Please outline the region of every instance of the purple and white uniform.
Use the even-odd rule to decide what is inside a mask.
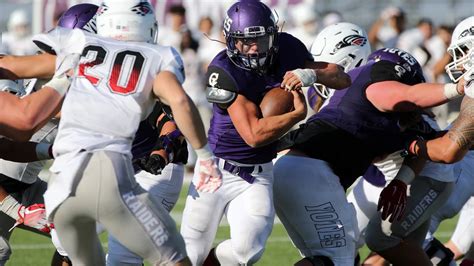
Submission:
[[[208,139],[210,146],[218,160],[218,164],[223,174],[223,186],[214,193],[198,193],[192,183],[189,191],[183,216],[181,231],[186,243],[187,252],[193,264],[200,265],[208,254],[218,226],[222,217],[225,213],[231,229],[231,239],[220,243],[216,249],[216,255],[222,265],[253,264],[261,257],[267,239],[270,234],[273,225],[274,215],[272,185],[273,181],[273,168],[272,159],[276,157],[276,148],[274,143],[256,148],[249,146],[239,134],[226,109],[214,104]],[[303,43],[287,33],[278,33],[279,49],[274,59],[274,63],[268,73],[262,74],[242,69],[231,61],[225,51],[220,52],[211,63],[208,70],[209,84],[215,88],[224,89],[244,96],[258,106],[266,92],[280,84],[286,71],[304,67],[306,61],[312,59]]]

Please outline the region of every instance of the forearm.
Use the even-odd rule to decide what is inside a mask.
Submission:
[[[447,102],[451,99],[459,96],[457,85],[433,84],[422,83],[411,86],[395,81],[385,81],[372,84],[366,89],[366,94],[369,101],[378,109],[383,112],[410,112],[443,104]]]
[[[297,123],[303,119],[299,116],[292,112],[291,112],[280,115],[262,118],[257,120],[257,124],[252,127],[253,137],[253,141],[250,143],[246,143],[252,146],[257,147],[269,144],[277,140],[286,133]]]
[[[46,87],[41,90],[31,94],[23,98],[19,98],[13,95],[5,94],[0,94],[4,103],[2,112],[9,115],[4,115],[0,116],[0,124],[1,134],[9,138],[20,141],[25,141],[29,140],[34,132],[41,127],[53,116],[59,111],[62,100],[62,97],[56,90]]]
[[[41,55],[21,56],[15,56],[7,55],[0,57],[0,78],[15,79],[40,78],[50,78],[54,75],[55,69],[55,56],[47,54],[39,54]]]
[[[36,147],[37,143],[31,142],[15,142],[1,137],[0,142],[0,157],[5,160],[17,162],[28,162],[37,161],[38,159],[36,152]]]
[[[351,79],[349,75],[345,73],[343,68],[335,64],[328,63],[324,62],[316,62],[308,61],[305,66],[314,70],[316,74],[317,78],[317,82],[326,86],[330,88],[336,89],[343,89],[349,87],[351,84]]]
[[[194,149],[198,149],[203,147],[207,142],[204,126],[198,111],[195,105],[192,101],[185,93],[181,100],[175,97],[174,102],[170,102],[170,107],[171,107],[174,119],[180,130],[185,137],[189,142]]]
[[[449,138],[447,134],[443,136],[443,137],[427,141],[417,141],[414,148],[414,153],[418,156],[429,160],[435,162],[450,164],[461,160],[467,152],[469,148],[463,149],[459,148],[456,143]]]
[[[417,107],[422,108],[428,108],[440,105],[445,103],[450,100],[445,95],[445,84],[435,84],[421,83],[416,85],[409,87],[408,89],[407,96],[407,100],[411,100]]]

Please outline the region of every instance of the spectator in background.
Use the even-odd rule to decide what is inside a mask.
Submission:
[[[383,47],[395,47],[397,43],[399,35],[404,31],[406,22],[405,13],[401,8],[391,6],[386,8],[381,12],[379,17],[370,28],[368,35],[369,41],[371,45],[374,49],[379,49]]]
[[[167,19],[169,19],[169,23],[165,26],[159,28],[158,37],[158,43],[162,45],[172,46],[177,49],[180,47],[182,34],[181,31],[184,28],[186,28],[185,19],[186,10],[183,5],[177,4],[179,5],[172,5],[169,10],[169,15],[168,13]]]
[[[313,41],[317,34],[318,30],[318,26],[317,15],[315,10],[311,4],[302,3],[297,6],[291,11],[292,19],[294,23],[294,27],[288,30],[288,33],[299,39],[309,50]]]
[[[430,53],[430,59],[427,63],[424,71],[427,82],[435,82],[444,83],[448,82],[446,74],[444,68],[451,59],[449,55],[446,51],[450,43],[453,30],[453,26],[444,25],[440,25],[437,29],[435,34],[427,41],[425,46],[427,51]],[[436,65],[441,64],[440,67]],[[444,58],[446,54],[447,58]]]
[[[449,78],[445,71],[445,66],[450,62],[452,58],[447,51],[447,49],[450,43],[453,30],[452,26],[442,25],[438,27],[435,35],[426,42],[426,51],[430,54],[430,58],[424,67],[425,78],[426,78],[428,82],[449,83]],[[442,105],[432,108],[433,113],[435,114],[438,125],[443,129],[455,119],[458,115],[462,98],[459,98]]]
[[[407,30],[401,33],[398,39],[396,47],[407,52],[411,54],[419,61],[422,66],[425,65],[429,58],[425,58],[417,57],[417,51],[416,53],[417,48],[423,47],[424,50],[425,42],[432,36],[433,32],[433,23],[430,19],[426,18],[421,18],[418,23],[416,27]]]
[[[328,11],[324,16],[322,20],[323,28],[326,28],[327,26],[335,24],[343,21],[343,16],[337,11]]]
[[[196,106],[203,122],[206,132],[209,128],[210,120],[212,115],[211,104],[207,102],[203,77],[205,76],[205,71],[202,67],[198,54],[199,43],[193,38],[192,32],[189,29],[185,28],[181,30],[181,42],[179,48],[180,53],[184,62],[185,76],[186,78],[183,84],[183,87],[185,91],[192,100]],[[186,168],[188,172],[192,172],[197,158],[192,146],[188,144],[188,148],[189,154]]]
[[[0,49],[0,53],[15,55],[31,55],[36,53],[36,47],[31,40],[31,31],[30,20],[29,16],[26,11],[21,9],[17,9],[11,14],[9,18],[7,27],[8,31],[3,33],[2,34],[2,43]]]
[[[199,32],[205,35],[211,36],[213,33],[213,29],[214,23],[210,17],[206,16],[200,19],[198,27]],[[199,39],[203,38],[202,37],[201,35]]]
[[[214,23],[210,17],[203,17],[200,21],[199,26],[199,30],[201,34],[201,38],[199,40],[199,47],[198,54],[202,69],[204,73],[207,72],[207,68],[209,64],[217,54],[221,51],[226,48],[222,28],[218,31],[213,31]]]

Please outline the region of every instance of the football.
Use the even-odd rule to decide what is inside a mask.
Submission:
[[[285,90],[279,87],[275,87],[266,93],[260,104],[260,108],[262,112],[263,117],[274,116],[283,114],[289,112],[294,109],[293,102],[293,97],[292,93]]]

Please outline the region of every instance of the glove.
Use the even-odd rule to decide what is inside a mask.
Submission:
[[[213,157],[203,160],[199,160],[199,177],[197,183],[195,184],[196,188],[199,192],[207,192],[212,193],[216,191],[222,184],[222,172],[218,169],[216,159]]]
[[[386,220],[390,216],[389,222],[399,221],[402,217],[407,203],[407,186],[404,182],[400,180],[395,179],[390,182],[388,186],[383,189],[380,195],[377,209],[378,211],[382,210],[381,216],[382,220]]]
[[[160,155],[156,154],[151,154],[153,155],[143,157],[138,159],[136,159],[132,162],[135,164],[141,169],[146,171],[154,175],[162,174],[161,173],[162,171],[166,165],[167,164],[165,159]]]
[[[21,224],[34,228],[42,232],[46,233],[50,233],[52,226],[48,221],[46,215],[45,204],[33,204],[33,205],[26,207],[22,205],[18,212],[19,218],[14,225],[9,231],[13,230],[16,227]]]

